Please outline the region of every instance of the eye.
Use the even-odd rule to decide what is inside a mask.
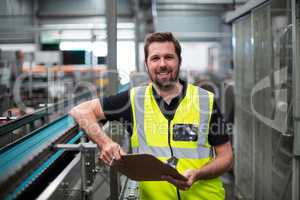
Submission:
[[[159,59],[159,57],[158,56],[154,56],[149,59],[152,61],[158,61]]]
[[[176,57],[173,55],[166,55],[165,59],[170,60],[174,59]]]

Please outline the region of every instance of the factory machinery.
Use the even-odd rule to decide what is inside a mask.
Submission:
[[[11,199],[61,199],[65,198],[70,199],[92,199],[96,197],[99,199],[137,199],[138,192],[136,183],[124,177],[120,177],[116,171],[110,169],[97,161],[98,150],[95,144],[86,141],[85,135],[71,117],[67,115],[63,115],[58,117],[45,125],[27,134],[23,137],[5,146],[0,149],[0,199],[10,200]],[[0,136],[2,137],[25,125],[30,124],[37,120],[47,117],[63,107],[68,106],[69,101],[63,101],[12,121],[0,126]],[[88,94],[82,94],[73,99],[73,102],[79,102],[80,100],[87,99]],[[108,132],[110,127],[107,123],[105,127]],[[111,137],[118,137],[117,133]]]

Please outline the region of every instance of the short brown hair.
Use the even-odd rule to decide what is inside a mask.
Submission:
[[[146,61],[147,63],[147,59],[149,54],[149,47],[151,43],[156,42],[171,42],[174,44],[175,50],[176,53],[179,59],[179,64],[181,64],[181,47],[177,39],[175,38],[171,32],[156,32],[154,33],[148,34],[145,39],[144,46],[145,63]]]

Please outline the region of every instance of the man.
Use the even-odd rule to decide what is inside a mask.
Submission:
[[[150,153],[165,162],[172,162],[180,173],[187,177],[186,181],[178,180],[167,175],[161,178],[166,181],[148,182],[140,182],[139,188],[141,199],[200,199],[210,199],[215,200],[224,199],[224,190],[221,182],[218,177],[230,168],[232,163],[232,151],[227,135],[214,134],[219,127],[209,128],[209,126],[221,119],[220,113],[213,100],[213,94],[203,89],[186,83],[178,78],[181,61],[181,46],[171,33],[152,33],[146,38],[144,48],[146,69],[151,80],[148,86],[135,88],[117,95],[104,98],[101,103],[98,98],[81,104],[72,109],[70,113],[88,135],[101,149],[100,159],[109,165],[113,159],[119,160],[125,153],[121,147],[105,134],[96,121],[101,120],[118,120],[127,124],[127,130],[132,133],[131,144],[134,153]],[[212,146],[216,157],[211,156]]]

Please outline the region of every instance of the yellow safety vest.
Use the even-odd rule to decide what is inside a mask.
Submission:
[[[149,153],[155,156],[164,162],[171,157],[171,151],[169,145],[169,141],[174,155],[178,160],[176,168],[181,173],[188,169],[193,169],[200,168],[212,160],[211,151],[211,147],[208,141],[208,137],[209,123],[213,105],[213,94],[198,87],[188,84],[186,94],[179,104],[173,119],[169,121],[165,118],[158,105],[153,95],[151,83],[147,86],[134,88],[130,90],[130,95],[133,114],[133,133],[131,138],[131,142],[133,153]],[[208,180],[200,180],[194,183],[190,189],[186,191],[180,191],[181,200],[223,200],[225,195],[223,185],[219,177]],[[173,200],[178,198],[177,195],[176,187],[165,181],[145,181],[139,183],[140,200],[147,200],[160,199],[165,200]],[[196,141],[182,141],[174,140],[173,136],[173,126],[176,124],[192,124],[198,127],[198,136]]]

